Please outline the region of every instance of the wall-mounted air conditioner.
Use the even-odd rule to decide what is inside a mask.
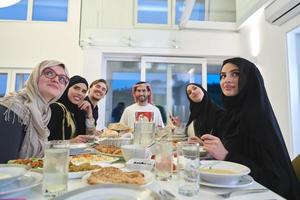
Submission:
[[[277,25],[281,25],[297,15],[299,15],[300,13],[300,0],[275,0],[269,5],[265,8],[265,17],[267,21],[273,24]]]

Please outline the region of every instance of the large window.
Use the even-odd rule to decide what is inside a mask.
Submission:
[[[29,73],[16,73],[15,84],[15,91],[17,91],[22,88],[24,87],[25,83],[27,80],[29,76]]]
[[[300,27],[298,27],[291,31],[287,34],[288,48],[288,58],[289,72],[290,102],[291,117],[292,125],[292,130],[293,136],[292,134],[293,142],[293,154],[296,155],[300,154],[300,147],[299,143],[300,139],[300,123],[299,125],[300,117],[300,100],[299,102],[300,96],[300,57],[299,59],[300,51]]]
[[[22,20],[43,21],[67,21],[68,11],[68,0],[34,0],[30,1],[26,0],[21,0],[20,2],[14,5],[8,7],[2,8],[0,8],[0,20]],[[32,11],[33,12],[28,12],[28,11]]]
[[[0,68],[0,95],[1,97],[6,95],[8,92],[17,91],[24,87],[25,83],[29,77],[31,70],[29,69],[14,69],[4,68]]]
[[[159,24],[168,24],[168,1],[166,0],[138,0],[137,7],[138,23],[142,23]]]
[[[106,79],[108,83],[110,91],[105,98],[105,108],[99,109],[105,116],[105,125],[111,122],[115,122],[112,117],[112,113],[119,103],[124,103],[126,107],[133,103],[132,86],[139,81],[146,81],[150,83],[153,91],[154,104],[161,110],[163,119],[166,124],[168,121],[168,113],[180,117],[185,123],[188,119],[189,115],[189,103],[186,97],[185,88],[187,84],[193,82],[201,84],[208,89],[208,92],[213,99],[218,104],[220,104],[220,97],[219,74],[221,66],[220,64],[207,64],[206,59],[194,58],[153,57],[145,56],[130,59],[118,58],[111,56],[106,59]]]
[[[106,102],[110,102],[106,104],[106,110],[109,111],[105,113],[106,118],[106,123],[113,122],[112,115],[112,111],[119,103],[123,103],[127,106],[133,103],[133,98],[131,94],[131,89],[133,84],[134,84],[140,80],[140,62],[133,59],[128,61],[124,60],[123,61],[113,60],[108,60],[106,64],[107,66],[107,78],[106,78],[110,92],[106,95]]]
[[[20,2],[14,5],[8,7],[0,8],[0,19],[9,20],[27,20],[27,16],[28,0],[21,0]]]
[[[159,25],[169,25],[171,26],[180,24],[180,21],[183,13],[187,7],[192,7],[191,13],[188,19],[196,23],[205,21],[226,22],[236,22],[235,0],[209,1],[211,0],[195,0],[194,4],[186,5],[188,1],[184,0],[136,0],[136,7],[135,11],[136,15],[136,24],[141,25],[154,24]],[[188,2],[191,3],[191,1]]]
[[[205,21],[205,0],[196,0],[190,17],[189,19],[195,21]],[[182,15],[183,9],[184,11],[185,3],[184,5],[185,0],[176,0],[176,8],[175,19],[175,23],[178,24],[180,23],[180,20]]]
[[[0,73],[0,97],[6,96],[5,95],[7,90],[8,74],[6,73]]]
[[[41,21],[67,21],[68,5],[68,0],[34,0],[32,20]]]

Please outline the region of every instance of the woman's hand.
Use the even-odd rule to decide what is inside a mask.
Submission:
[[[181,123],[181,119],[180,118],[176,116],[177,117],[174,117],[170,115],[171,116],[169,116],[171,121],[174,126],[179,127],[180,127]]]
[[[78,135],[77,137],[70,139],[70,142],[73,143],[86,143],[94,139],[94,135]]]
[[[227,157],[228,152],[219,138],[210,134],[206,134],[201,137],[201,140],[203,140],[203,145],[205,150],[212,155],[215,159],[220,160],[225,160],[226,155]]]
[[[84,110],[87,114],[87,118],[91,119],[92,117],[93,119],[92,109],[91,105],[88,101],[84,100],[78,107],[82,110]]]
[[[200,143],[198,144],[203,145],[203,139],[202,141],[199,137],[195,136],[193,137],[188,138],[188,143]]]

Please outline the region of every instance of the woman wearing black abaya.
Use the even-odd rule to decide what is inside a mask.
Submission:
[[[202,135],[206,133],[213,132],[214,124],[216,123],[217,117],[215,117],[219,115],[224,112],[221,108],[214,104],[212,100],[209,97],[202,86],[198,84],[194,83],[191,83],[186,86],[186,94],[188,99],[190,103],[190,114],[189,119],[186,126],[189,127],[187,126],[193,125],[193,129],[195,136],[201,137]],[[196,96],[196,99],[192,97]]]
[[[88,87],[88,83],[83,77],[79,76],[73,76],[70,80],[68,85],[65,91],[62,96],[57,102],[50,105],[52,114],[50,121],[48,125],[50,132],[49,140],[73,139],[70,141],[77,142],[85,142],[92,138],[89,136],[85,136],[88,131],[94,131],[94,119],[93,119],[91,106],[88,102],[84,100]]]
[[[300,187],[295,175],[281,132],[266,92],[262,76],[256,66],[247,60],[242,58],[233,58],[224,61],[221,71],[221,80],[220,84],[222,91],[222,98],[224,105],[224,111],[215,107],[207,97],[206,90],[200,89],[199,95],[194,95],[193,90],[187,88],[187,94],[192,101],[198,101],[200,105],[198,109],[202,116],[197,118],[198,122],[203,124],[205,130],[208,134],[209,129],[213,128],[213,135],[209,134],[202,135],[199,141],[203,143],[205,149],[217,160],[225,160],[240,163],[248,166],[251,170],[251,176],[259,183],[288,199],[300,199]],[[190,138],[194,141],[198,138]],[[207,115],[208,118],[202,117]]]

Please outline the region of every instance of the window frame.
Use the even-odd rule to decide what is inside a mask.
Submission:
[[[210,2],[209,0],[205,0],[205,21],[189,20],[187,22],[185,26],[180,28],[180,24],[176,24],[176,0],[167,0],[168,2],[168,23],[163,25],[161,24],[154,24],[138,23],[138,0],[134,0],[134,21],[133,26],[136,28],[150,28],[163,29],[167,29],[171,28],[176,30],[183,29],[200,29],[217,30],[236,31],[237,29],[237,23],[235,22],[226,22],[208,21]]]
[[[160,28],[164,29],[169,28],[173,26],[173,18],[172,13],[174,12],[173,9],[174,0],[166,0],[168,1],[168,5],[167,24],[163,24],[147,23],[138,23],[138,0],[134,0],[134,27],[139,28]]]
[[[28,68],[10,68],[4,67],[6,68],[0,68],[0,73],[7,73],[7,85],[5,95],[6,95],[10,92],[11,92],[15,91],[16,79],[16,74],[23,74],[28,73],[29,75],[32,71],[32,69]]]
[[[48,23],[64,23],[62,24],[68,23],[70,15],[69,9],[70,7],[70,1],[72,0],[68,0],[67,10],[68,8],[67,16],[67,20],[65,21],[47,21],[33,20],[32,18],[33,14],[33,10],[34,0],[28,0],[27,9],[27,19],[25,20],[14,20],[4,19],[0,19],[0,22],[6,22],[10,21],[8,22],[29,23],[27,22],[34,23],[41,23],[39,22]]]

